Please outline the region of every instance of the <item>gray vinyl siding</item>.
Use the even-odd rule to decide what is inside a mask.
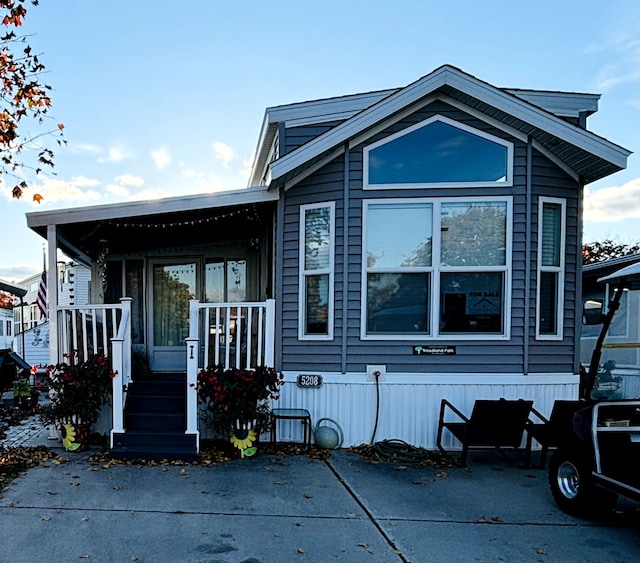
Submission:
[[[285,130],[285,138],[282,142],[281,149],[281,156],[286,154],[324,133],[343,122],[341,121],[333,121],[329,122],[295,127],[287,127]]]
[[[531,205],[532,225],[527,224],[527,144],[441,102],[435,102],[348,151],[349,203],[345,235],[344,182],[344,155],[339,157],[285,193],[282,302],[282,370],[364,372],[367,364],[386,364],[388,373],[523,373],[526,365],[524,341],[528,333],[530,358],[528,372],[573,372],[574,351],[572,321],[575,315],[575,264],[577,249],[577,183],[538,153],[534,155]],[[490,196],[512,196],[513,210],[511,293],[511,336],[509,340],[489,340],[424,339],[420,341],[360,340],[361,313],[362,231],[363,200],[388,198]],[[363,190],[363,147],[434,115],[439,114],[514,143],[513,187],[505,188],[454,188]],[[336,207],[334,341],[298,341],[298,279],[299,205],[334,200]],[[536,342],[535,337],[535,295],[537,248],[537,195],[567,198],[567,222],[565,330],[563,342]],[[455,345],[456,356],[413,356],[412,351],[415,344]],[[526,251],[528,231],[531,235],[529,325],[525,327]],[[343,312],[343,253],[347,251],[347,309]],[[346,365],[341,364],[343,319],[346,315]]]

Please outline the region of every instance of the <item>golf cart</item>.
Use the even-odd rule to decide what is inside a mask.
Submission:
[[[603,301],[588,300],[583,307],[583,322],[587,325],[602,324],[588,368],[582,373],[581,398],[585,405],[573,417],[572,428],[568,428],[550,462],[548,475],[551,492],[555,501],[564,512],[579,516],[597,515],[614,508],[618,494],[640,502],[640,320],[637,315],[640,310],[640,261],[597,280],[607,284],[607,306],[605,310]],[[626,316],[625,330],[610,331],[614,317],[623,301],[625,306],[619,311]]]

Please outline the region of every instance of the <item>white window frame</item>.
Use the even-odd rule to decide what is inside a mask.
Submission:
[[[564,298],[565,294],[565,259],[566,237],[566,199],[540,196],[538,203],[538,234],[537,267],[536,308],[536,340],[559,341],[563,339]],[[542,266],[543,222],[543,210],[545,202],[560,206],[561,219],[560,254],[559,266]],[[558,274],[557,285],[556,334],[541,334],[540,329],[540,298],[541,276],[542,272],[550,272]]]
[[[409,198],[365,199],[363,203],[361,298],[360,340],[391,341],[417,341],[421,342],[436,341],[504,341],[510,339],[511,319],[512,267],[513,213],[513,196],[484,196],[478,197]],[[366,246],[368,223],[368,208],[370,204],[391,203],[405,204],[409,202],[432,204],[432,223],[433,227],[432,238],[432,265],[427,267],[405,269],[406,272],[428,272],[431,280],[429,300],[429,318],[430,334],[397,334],[389,335],[367,334],[367,277],[368,273],[387,272],[391,269],[367,268],[367,250]],[[464,267],[440,265],[441,253],[441,204],[446,203],[506,203],[506,233],[505,266]],[[466,334],[454,333],[439,334],[440,318],[440,273],[473,273],[500,272],[504,273],[504,282],[503,333],[470,333]]]
[[[451,187],[467,188],[480,187],[511,187],[513,183],[513,143],[438,114],[391,135],[364,148],[363,153],[363,190],[440,188]],[[506,177],[504,182],[488,182],[484,181],[474,182],[453,182],[419,183],[377,184],[369,184],[369,155],[371,151],[423,127],[427,126],[437,121],[441,122],[461,130],[503,146],[507,149]]]
[[[302,341],[331,341],[334,337],[334,285],[335,263],[335,201],[300,205],[299,226],[299,286],[298,291],[299,299],[298,332],[298,339]],[[311,269],[305,269],[305,220],[307,210],[329,208],[330,215],[329,254],[329,264],[327,268]],[[305,334],[306,320],[306,278],[310,275],[328,275],[329,279],[327,334]]]

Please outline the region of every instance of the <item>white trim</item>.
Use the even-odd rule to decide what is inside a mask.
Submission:
[[[438,114],[433,116],[386,137],[365,147],[363,151],[363,190],[409,189],[440,188],[452,187],[461,188],[490,187],[511,187],[513,183],[513,160],[514,150],[513,143]],[[376,184],[369,184],[369,155],[371,151],[390,143],[413,132],[428,126],[436,122],[440,122],[475,136],[505,147],[507,151],[506,162],[506,177],[504,182],[481,181],[475,182],[451,182]]]
[[[364,341],[406,341],[410,342],[427,340],[452,342],[461,341],[510,341],[511,317],[512,274],[513,196],[484,196],[468,197],[460,196],[456,197],[363,199],[362,243],[360,339]],[[399,272],[399,268],[368,268],[366,243],[368,230],[368,205],[402,203],[427,203],[432,205],[432,266],[416,268],[404,268],[403,272],[430,273],[429,332],[424,334],[390,335],[367,334],[367,274],[371,272],[380,273],[387,271]],[[468,267],[440,266],[440,244],[441,207],[443,203],[481,203],[506,203],[506,242],[504,266]],[[504,274],[503,283],[503,333],[439,334],[440,314],[440,273],[453,273],[462,272],[500,272]]]
[[[298,330],[298,339],[302,341],[333,341],[334,325],[334,284],[335,262],[335,201],[300,205],[299,224],[299,278],[298,295],[299,299]],[[309,270],[305,269],[305,234],[305,223],[306,211],[313,209],[322,209],[327,207],[330,213],[329,236],[329,266],[326,268]],[[327,331],[326,335],[305,333],[306,317],[306,279],[307,275],[328,275],[329,283]]]
[[[536,340],[559,341],[563,340],[563,327],[565,291],[564,277],[565,265],[566,230],[566,199],[540,196],[538,200],[538,228],[537,267],[536,300]],[[545,203],[549,203],[559,205],[561,214],[560,255],[560,259],[559,266],[542,266],[543,222],[543,208]],[[540,334],[540,296],[541,274],[544,272],[557,273],[557,298],[556,321],[556,334]]]
[[[526,384],[539,385],[554,385],[577,384],[579,380],[579,375],[568,373],[533,373],[529,374],[517,373],[460,373],[425,373],[391,372],[387,369],[385,381],[380,381],[379,386],[404,385],[410,384],[421,385],[522,385]],[[324,384],[359,384],[372,385],[376,383],[367,380],[366,371],[341,373],[337,372],[327,372],[320,370],[284,370],[285,381],[295,384],[298,375],[322,375]]]
[[[344,146],[341,146],[330,152],[320,160],[311,166],[303,170],[298,174],[284,183],[284,190],[286,191],[308,177],[339,156],[344,153]],[[271,178],[270,168],[269,171],[269,182]]]

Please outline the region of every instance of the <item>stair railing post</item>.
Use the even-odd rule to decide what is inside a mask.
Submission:
[[[197,377],[199,353],[198,323],[199,319],[199,300],[191,300],[189,308],[190,312],[189,327],[189,335],[186,341],[187,360],[186,397],[186,434],[196,435],[196,449],[199,453],[198,411]]]
[[[265,321],[264,344],[264,365],[268,367],[275,367],[274,363],[275,349],[275,299],[267,299],[265,303],[266,305],[265,309],[266,315]]]

